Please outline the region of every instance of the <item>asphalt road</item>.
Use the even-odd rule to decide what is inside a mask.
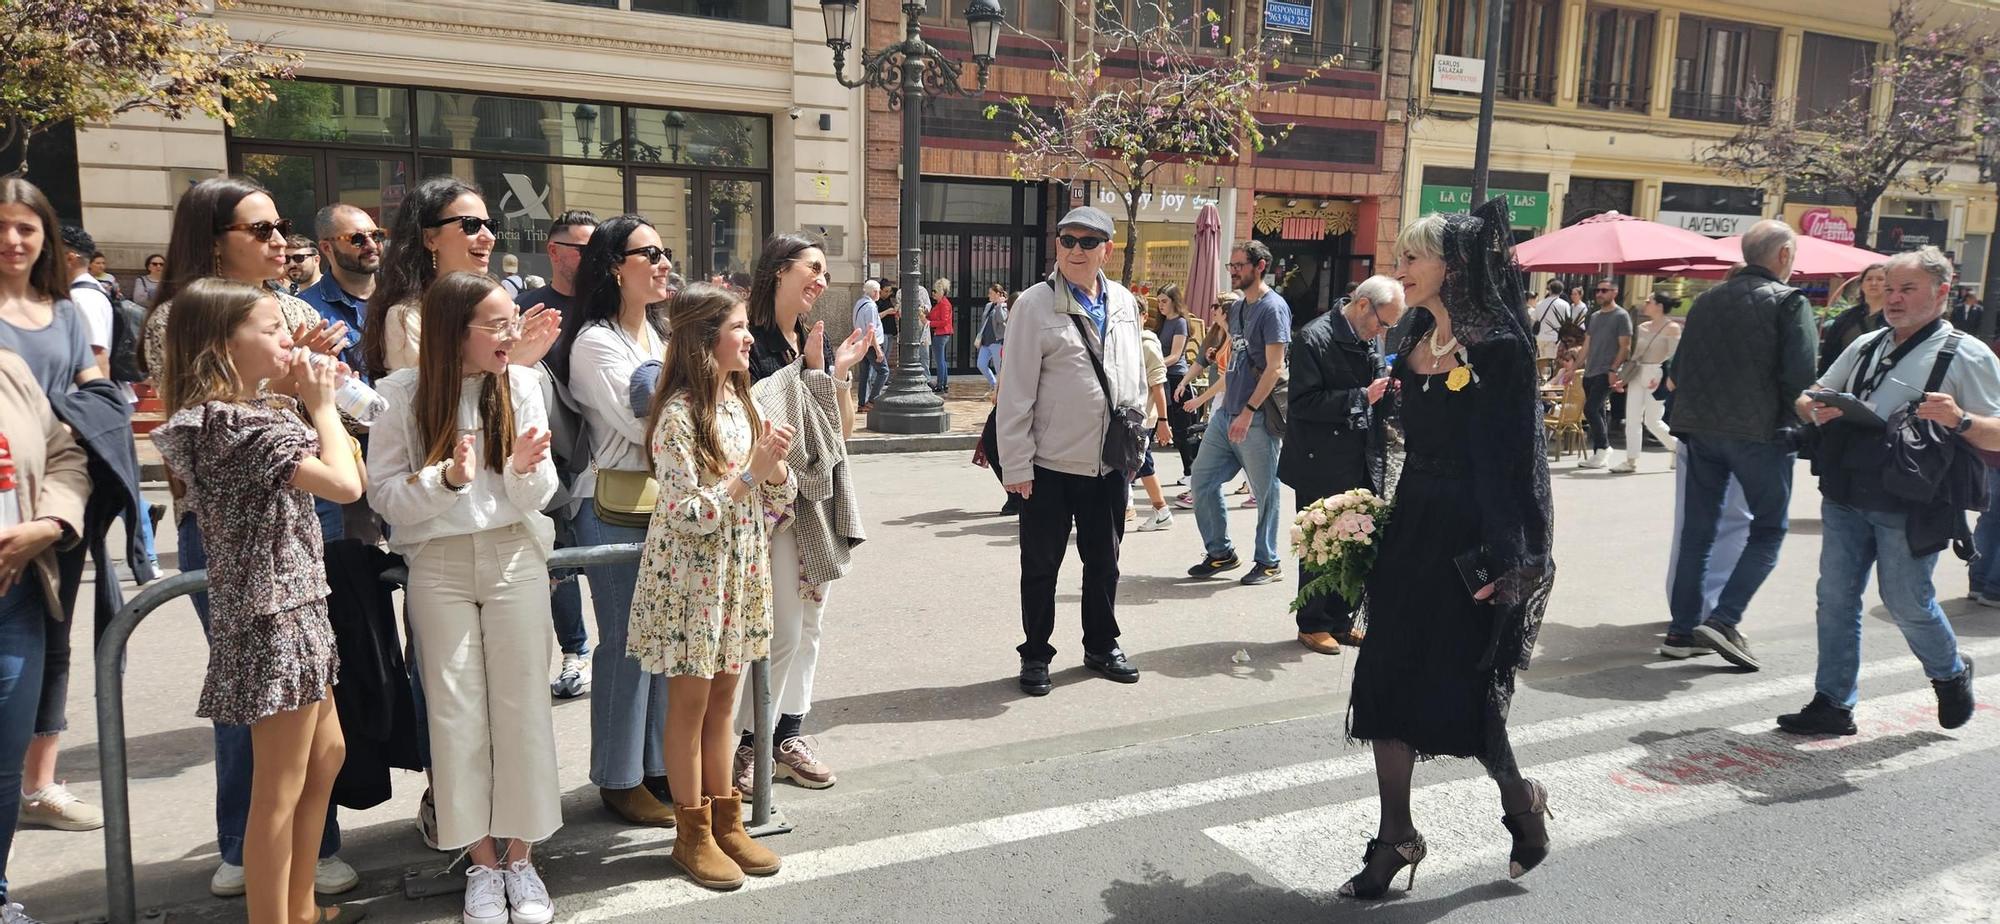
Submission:
[[[1817,744],[1775,734],[1770,719],[1810,697],[1818,523],[1812,479],[1801,470],[1793,526],[1778,567],[1745,621],[1767,668],[1752,675],[1710,659],[1668,664],[1651,655],[1665,619],[1663,583],[1673,484],[1659,453],[1639,476],[1556,469],[1559,581],[1535,669],[1522,674],[1512,724],[1522,765],[1550,788],[1556,854],[1526,879],[1508,882],[1497,798],[1473,761],[1435,761],[1418,767],[1416,816],[1432,847],[1411,891],[1363,905],[1334,898],[1375,826],[1368,752],[1344,741],[1342,719],[1351,658],[1314,655],[1296,644],[1285,609],[1291,586],[1255,588],[1179,577],[1201,553],[1191,514],[1164,532],[1128,535],[1120,607],[1125,646],[1145,675],[1136,687],[1107,683],[1076,667],[1075,559],[1066,566],[1055,694],[1029,700],[1012,686],[1018,626],[1012,523],[992,514],[1001,499],[990,473],[943,453],[855,459],[871,533],[855,575],[835,586],[816,707],[806,726],[842,779],[826,792],[779,787],[779,808],[796,829],[767,841],[787,862],[781,874],[725,896],[694,888],[668,871],[670,832],[622,828],[602,812],[587,781],[587,707],[581,700],[556,705],[567,827],[537,852],[563,921],[1226,922],[1330,920],[1768,922],[2000,921],[2000,806],[1990,795],[2000,771],[2000,717],[1989,709],[1956,733],[1936,728],[1930,687],[1871,594],[1865,641],[1861,737]],[[205,651],[185,602],[159,612],[137,635],[128,679],[141,902],[189,921],[240,920],[242,904],[205,896],[214,860],[208,731],[191,716]],[[343,855],[366,875],[352,898],[384,922],[455,921],[457,897],[404,898],[404,875],[448,886],[447,856],[422,850],[409,820],[422,780],[408,774],[384,807],[345,814]],[[24,830],[10,862],[11,895],[44,919],[86,918],[102,913],[101,842],[95,835]],[[2000,613],[1965,603],[1963,567],[1943,563],[1937,581],[1968,650],[2000,665]],[[76,694],[62,768],[78,793],[96,799],[94,745],[87,696]],[[1232,510],[1232,534],[1247,543],[1252,510]]]

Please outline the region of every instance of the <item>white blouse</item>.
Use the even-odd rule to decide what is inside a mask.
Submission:
[[[388,541],[391,550],[411,556],[431,540],[471,534],[519,523],[529,527],[546,554],[553,551],[554,523],[541,512],[553,497],[559,484],[552,458],[546,458],[525,476],[513,472],[511,464],[503,464],[504,475],[484,465],[485,446],[477,408],[483,376],[468,377],[461,389],[458,429],[475,433],[474,454],[481,461],[471,484],[461,492],[445,486],[437,464],[424,465],[429,446],[418,430],[415,408],[418,369],[402,369],[372,383],[389,406],[371,428],[367,457],[369,505],[392,527]],[[549,430],[539,371],[512,365],[507,369],[517,437],[531,427]]]
[[[637,341],[613,324],[593,322],[577,333],[569,360],[568,384],[572,398],[582,408],[592,447],[592,467],[579,474],[571,494],[582,499],[594,497],[596,469],[650,471],[645,460],[644,446],[647,439],[643,420],[633,414],[630,398],[631,378],[641,363],[664,357],[664,345],[648,323]]]

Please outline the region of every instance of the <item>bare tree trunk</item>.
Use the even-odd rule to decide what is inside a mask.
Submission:
[[[1129,287],[1132,283],[1131,279],[1140,237],[1139,225],[1137,221],[1139,206],[1138,192],[1136,188],[1126,195],[1126,209],[1129,232],[1128,239],[1125,243],[1122,272],[1120,282]]]

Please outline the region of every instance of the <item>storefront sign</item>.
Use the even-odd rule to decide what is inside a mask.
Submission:
[[[1762,218],[1758,215],[1744,215],[1701,212],[1662,211],[1657,214],[1657,221],[1716,238],[1735,236],[1744,233],[1751,225]]]
[[[1852,246],[1856,241],[1855,226],[1856,212],[1850,207],[1813,206],[1801,204],[1793,204],[1785,206],[1785,220],[1800,233],[1809,237]]]
[[[1506,195],[1512,214],[1514,227],[1540,229],[1548,224],[1549,195],[1544,191],[1492,189],[1488,194],[1492,196]],[[1469,187],[1426,184],[1421,189],[1419,215],[1466,211],[1471,210],[1476,204],[1471,201],[1471,191]]]
[[[1203,206],[1219,204],[1219,199],[1212,190],[1192,190],[1184,188],[1159,188],[1152,191],[1138,193],[1138,220],[1144,222],[1177,222],[1192,223]],[[1116,219],[1123,220],[1127,217],[1125,200],[1116,191],[1100,185],[1096,192],[1096,206],[1110,213]]]
[[[1947,245],[1948,223],[1942,220],[1898,217],[1884,217],[1879,220],[1876,244],[1878,250],[1889,252],[1913,251],[1925,246],[1935,246],[1942,249]]]
[[[1284,240],[1320,240],[1328,236],[1337,236],[1354,232],[1358,222],[1359,208],[1355,202],[1344,200],[1317,200],[1268,195],[1256,196],[1252,225],[1259,235],[1275,235]]]
[[[1433,56],[1433,89],[1474,93],[1482,93],[1485,65],[1483,59],[1438,54]]]
[[[1283,0],[1266,0],[1264,25],[1266,29],[1309,35],[1313,33],[1312,24],[1313,9],[1311,3],[1283,2]]]

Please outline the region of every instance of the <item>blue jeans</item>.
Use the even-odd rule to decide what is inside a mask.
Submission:
[[[857,387],[857,406],[870,404],[886,386],[889,376],[889,367],[886,360],[872,352],[859,363],[855,372]],[[590,505],[587,500],[584,505],[587,509]],[[878,345],[877,350],[884,349]]]
[[[1712,612],[1730,575],[1741,555],[1747,539],[1751,516],[1740,485],[1731,477],[1729,481],[1702,589],[1703,603],[1701,617],[1704,621]],[[1685,506],[1688,448],[1683,444],[1675,448],[1678,458],[1675,475],[1674,523],[1664,592],[1671,597],[1679,561],[1679,543]]]
[[[1198,528],[1209,558],[1227,558],[1234,554],[1222,489],[1240,470],[1246,473],[1258,507],[1254,550],[1255,562],[1267,565],[1279,564],[1278,537],[1282,516],[1276,467],[1282,441],[1270,433],[1260,418],[1252,421],[1243,443],[1231,443],[1226,436],[1227,421],[1218,415],[1212,422],[1210,434],[1203,439],[1190,480]]]
[[[243,840],[249,812],[254,766],[250,726],[217,723],[212,726],[216,764],[216,792],[215,807],[218,849],[225,864],[242,866]],[[207,559],[201,533],[194,516],[181,517],[178,529],[179,568],[184,571],[206,569]],[[320,851],[320,859],[333,856],[341,846],[336,806],[329,803]],[[210,614],[208,595],[204,592],[192,595],[192,601],[205,636],[209,634]]]
[[[605,789],[629,789],[641,784],[645,776],[664,776],[663,734],[666,711],[666,675],[648,673],[626,653],[627,630],[638,572],[637,564],[585,567],[592,595],[599,642],[593,665],[591,705],[591,783]],[[597,517],[592,501],[585,500],[573,523],[579,546],[643,542],[646,530],[607,525]]]
[[[6,868],[17,824],[18,808],[21,800],[22,763],[33,732],[37,704],[39,700],[48,617],[41,586],[34,574],[24,572],[15,587],[0,602],[0,826],[0,886],[0,904],[7,900]]]
[[[1862,595],[1868,583],[1870,565],[1876,570],[1881,598],[1930,679],[1949,679],[1964,670],[1954,631],[1936,600],[1932,577],[1938,555],[1914,556],[1910,553],[1903,514],[1865,511],[1829,501],[1822,501],[1822,547],[1817,590],[1818,666],[1815,689],[1842,707],[1852,708],[1857,700],[1863,608]]]
[[[552,571],[551,576],[557,582],[551,590],[551,611],[554,630],[561,651],[566,655],[587,656],[589,652],[588,631],[582,615],[580,587],[581,572],[573,570]],[[574,547],[576,543],[573,517],[554,517],[556,549]]]
[[[989,388],[997,387],[997,377],[1003,342],[997,342],[980,347],[978,352],[975,365],[987,381]]]
[[[948,335],[933,335],[930,350],[932,372],[935,377],[937,388],[948,388],[949,370],[949,349],[952,337]]]
[[[1681,442],[1689,449],[1684,458],[1686,486],[1675,581],[1670,598],[1671,620],[1669,635],[1686,637],[1704,620],[1704,588],[1730,479],[1740,484],[1751,518],[1744,548],[1708,617],[1730,627],[1739,624],[1751,598],[1772,571],[1788,527],[1788,509],[1795,459],[1789,445],[1692,434]]]
[[[1989,468],[1986,473],[1987,485],[1991,499],[1988,509],[1979,516],[1974,532],[1975,559],[1968,565],[1969,589],[1971,593],[2000,595],[2000,469]]]

